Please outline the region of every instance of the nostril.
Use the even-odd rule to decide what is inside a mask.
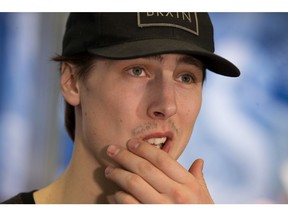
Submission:
[[[154,116],[157,117],[164,117],[165,115],[163,113],[159,112],[154,112]]]

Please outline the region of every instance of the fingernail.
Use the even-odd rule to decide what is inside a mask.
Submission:
[[[115,169],[112,167],[108,166],[107,168],[106,166],[105,172],[105,176],[111,175],[109,174]]]
[[[140,143],[139,141],[135,139],[132,139],[128,141],[128,145],[129,149],[137,149]]]
[[[107,149],[107,151],[108,155],[113,156],[114,156],[118,153],[120,149],[116,146],[114,145],[110,145]]]

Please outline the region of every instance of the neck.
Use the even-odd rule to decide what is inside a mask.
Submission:
[[[69,165],[66,170],[59,179],[58,179],[50,185],[38,191],[34,194],[35,202],[38,203],[102,203],[108,203],[109,195],[113,194],[116,190],[116,186],[108,180],[106,179],[104,174],[105,166],[101,165],[83,146],[79,143],[75,144],[75,148]]]

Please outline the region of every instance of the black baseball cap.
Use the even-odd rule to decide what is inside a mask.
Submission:
[[[208,69],[219,74],[232,77],[238,77],[240,73],[239,69],[232,63],[226,59],[214,53],[214,38],[213,27],[208,13],[180,12],[169,12],[125,13],[120,12],[110,13],[105,12],[103,13],[71,13],[68,18],[64,37],[62,55],[67,57],[87,52],[102,57],[119,60],[135,58],[168,53],[178,53],[191,55],[201,60]]]

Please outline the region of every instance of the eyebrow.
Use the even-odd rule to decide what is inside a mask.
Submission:
[[[150,60],[155,60],[161,62],[163,61],[163,56],[159,54],[160,55],[153,55],[145,57],[146,58]]]
[[[181,57],[177,60],[178,65],[180,63],[182,63],[192,65],[194,65],[202,69],[202,70],[204,69],[204,65],[201,61],[196,58],[195,58],[192,56],[183,56]]]
[[[177,59],[177,63],[180,64],[186,64],[190,65],[195,66],[201,69],[203,75],[202,80],[202,86],[206,78],[206,71],[205,64],[200,60],[199,59],[189,55],[184,55],[186,56],[181,56],[181,57]],[[163,57],[160,53],[159,55],[153,55],[145,57],[143,58],[150,60],[155,60],[159,62],[161,62],[163,61]]]
[[[193,65],[198,67],[202,69],[202,70],[204,69],[204,65],[201,61],[196,58],[192,56],[186,55],[188,56],[181,56],[178,60],[177,58],[177,62],[178,64],[185,63],[183,64]],[[161,62],[163,61],[163,56],[159,54],[160,55],[155,55],[144,57],[147,59],[151,60],[155,60]]]

